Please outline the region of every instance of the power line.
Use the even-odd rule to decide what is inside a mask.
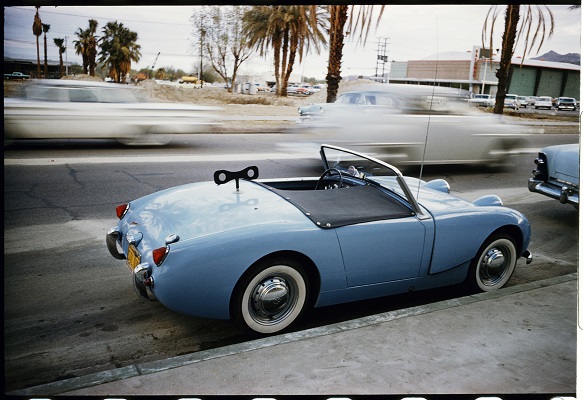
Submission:
[[[170,25],[174,26],[178,25],[187,26],[192,26],[188,23],[166,22],[150,20],[124,19],[114,18],[115,20],[123,22],[130,22],[143,23],[165,25]],[[99,17],[88,15],[77,14],[56,12],[52,11],[47,11],[46,9],[42,9],[38,12],[42,17],[42,14],[49,14],[63,16],[67,16],[83,18],[92,19],[113,19],[108,17]],[[33,13],[37,11],[36,10],[13,6],[15,7],[9,7],[13,9],[18,9],[24,11]]]

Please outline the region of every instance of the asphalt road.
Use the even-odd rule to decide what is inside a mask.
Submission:
[[[141,301],[135,294],[125,263],[110,257],[104,242],[105,232],[116,223],[114,208],[118,204],[161,189],[193,181],[210,180],[216,169],[238,169],[257,164],[262,178],[320,175],[321,167],[316,160],[282,153],[276,143],[289,140],[289,134],[185,135],[166,148],[127,148],[110,141],[42,141],[17,144],[4,150],[4,210],[5,390],[9,391],[114,368],[170,357],[248,340],[254,338],[231,322],[199,319],[175,314],[157,303]],[[578,214],[575,208],[527,191],[526,185],[537,149],[545,145],[579,142],[579,134],[533,135],[522,153],[512,157],[504,167],[425,167],[423,179],[446,178],[455,194],[472,201],[483,194],[498,194],[507,205],[524,213],[530,220],[533,230],[531,247],[536,259],[528,267],[521,260],[509,285],[577,272]],[[462,289],[450,288],[317,309],[309,312],[295,328],[300,329],[463,295]]]

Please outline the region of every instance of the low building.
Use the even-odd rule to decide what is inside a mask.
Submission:
[[[498,79],[495,72],[499,67],[499,57],[495,56],[490,60],[489,54],[479,47],[475,47],[471,53],[461,53],[456,56],[446,55],[439,59],[427,60],[412,60],[405,62],[392,62],[388,77],[390,83],[422,84],[452,87],[470,91],[475,94],[481,93],[495,95],[497,91]],[[573,97],[580,101],[580,66],[574,64],[515,58],[512,62],[510,73],[510,83],[508,92],[524,96],[530,96]]]

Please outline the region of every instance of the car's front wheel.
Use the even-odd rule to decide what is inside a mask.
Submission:
[[[251,268],[240,281],[234,292],[231,305],[231,312],[234,319],[244,326],[258,333],[265,334],[271,334],[276,333],[288,327],[297,320],[306,308],[309,290],[309,283],[303,268],[296,261],[289,259],[273,259],[258,264]]]
[[[472,289],[486,292],[496,290],[504,286],[513,274],[517,260],[517,251],[515,242],[509,235],[503,234],[497,234],[489,237],[482,246],[478,252],[476,257],[472,260],[468,274],[467,283]]]

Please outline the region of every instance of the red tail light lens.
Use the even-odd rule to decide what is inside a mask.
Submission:
[[[117,206],[116,209],[116,214],[119,219],[122,219],[125,214],[129,208],[129,203],[125,203],[127,204],[122,204]]]
[[[152,251],[152,256],[154,263],[158,266],[163,262],[167,255],[169,251],[169,247],[168,246],[164,246],[156,249]]]

